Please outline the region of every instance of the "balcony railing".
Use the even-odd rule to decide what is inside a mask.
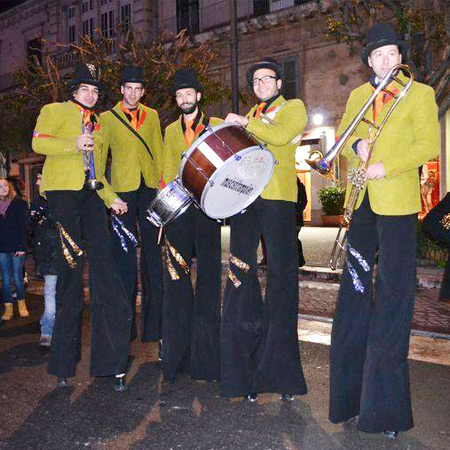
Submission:
[[[54,53],[51,56],[57,67],[62,70],[73,67],[80,62],[80,56],[79,52],[71,48]],[[102,42],[102,46],[103,54],[112,56],[116,54],[116,38],[110,38],[109,40]]]
[[[191,34],[195,34],[211,30],[228,24],[230,20],[229,12],[230,12],[229,0],[220,0],[200,8],[194,8],[178,11],[178,15],[173,16],[162,20],[161,28],[166,32],[171,32],[176,33],[187,27]],[[239,0],[237,3],[237,15],[239,21],[246,20],[267,14],[273,13],[307,3],[313,0]]]

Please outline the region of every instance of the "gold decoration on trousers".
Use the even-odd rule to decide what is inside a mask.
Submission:
[[[166,262],[167,268],[172,279],[173,280],[177,280],[180,278],[177,272],[170,259],[169,251],[174,258],[177,262],[179,266],[183,269],[186,274],[189,274],[189,266],[181,255],[176,248],[171,245],[167,238],[165,239],[166,247]]]
[[[64,257],[71,268],[75,268],[77,264],[68,248],[65,243],[64,239],[66,240],[74,252],[78,256],[82,256],[83,252],[79,246],[75,242],[61,224],[60,222],[55,222],[58,229],[59,233],[60,242],[62,249]]]
[[[242,270],[246,273],[250,270],[250,265],[246,263],[232,254],[230,252],[229,258],[229,262],[235,266]],[[228,277],[232,282],[236,289],[237,288],[242,284],[242,283],[234,273],[231,269],[231,267],[229,267],[228,272]]]
[[[444,229],[449,230],[450,228],[450,213],[445,215],[444,215],[440,222],[442,225]]]

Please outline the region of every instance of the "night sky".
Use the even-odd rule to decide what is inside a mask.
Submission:
[[[0,13],[12,8],[22,3],[27,0],[0,0]]]

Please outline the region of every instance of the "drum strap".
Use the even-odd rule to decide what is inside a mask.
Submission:
[[[140,140],[145,147],[149,154],[152,159],[154,160],[153,154],[152,153],[148,145],[143,138],[130,124],[121,117],[120,116],[115,110],[111,109],[112,114],[128,129]]]

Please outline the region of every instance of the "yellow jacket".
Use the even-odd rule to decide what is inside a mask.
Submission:
[[[434,158],[439,154],[440,138],[438,112],[433,89],[421,83],[413,82],[412,86],[398,105],[386,123],[374,146],[371,163],[382,162],[386,172],[386,176],[379,180],[369,180],[360,194],[356,207],[360,206],[367,188],[372,210],[377,214],[384,215],[404,215],[416,213],[421,210],[419,173],[418,168],[426,161]],[[374,90],[369,82],[351,92],[343,118],[337,132],[338,135],[342,134],[367,101]],[[353,143],[358,139],[365,139],[368,135],[369,128],[366,123],[361,122],[348,141],[342,153],[349,160],[349,169],[357,167],[360,161],[352,148]],[[384,119],[392,100],[383,107],[377,119],[378,124]],[[371,107],[366,114],[367,119],[373,120],[373,111]],[[347,198],[350,191],[350,185],[347,185]],[[400,77],[406,80],[402,73]]]
[[[153,159],[144,145],[122,122],[109,111],[102,113],[100,117],[103,133],[103,144],[105,153],[110,147],[112,156],[111,177],[111,186],[115,192],[130,192],[138,189],[141,182],[141,173],[147,187],[156,188],[159,182],[162,165],[162,140],[160,123],[158,114],[155,110],[138,103],[140,117],[145,114],[144,120],[137,132],[146,142],[152,153]],[[128,123],[128,119],[124,113],[119,102],[113,109]]]
[[[180,164],[181,163],[182,153],[187,150],[186,142],[182,127],[183,114],[177,120],[168,125],[165,130],[164,141],[164,152],[163,173],[163,177],[166,184],[174,180],[178,173]],[[223,122],[223,120],[212,116],[209,120],[209,125],[213,127]],[[199,123],[203,123],[204,118],[203,113]]]
[[[253,115],[257,107],[257,104],[249,111],[246,117],[250,120],[246,129],[252,134],[270,150],[278,161],[274,169],[273,175],[269,182],[261,194],[261,198],[272,200],[297,201],[297,187],[295,163],[295,153],[297,145],[290,142],[304,131],[307,121],[307,115],[305,107],[302,101],[298,99],[286,100],[281,96],[272,102],[270,107],[282,106],[273,119],[274,124],[266,123],[259,118],[254,118]]]
[[[68,101],[67,102],[47,104],[43,107],[37,120],[32,142],[32,147],[35,152],[46,155],[41,184],[41,191],[44,195],[46,191],[62,190],[69,190],[80,191],[84,186],[85,176],[82,153],[76,147],[76,139],[81,133],[81,114],[75,103]],[[106,165],[107,154],[103,152],[101,126],[99,122],[93,132],[94,138],[94,164],[96,172],[96,177],[104,184],[103,188],[96,192],[109,208],[117,197],[106,180],[104,169]]]

